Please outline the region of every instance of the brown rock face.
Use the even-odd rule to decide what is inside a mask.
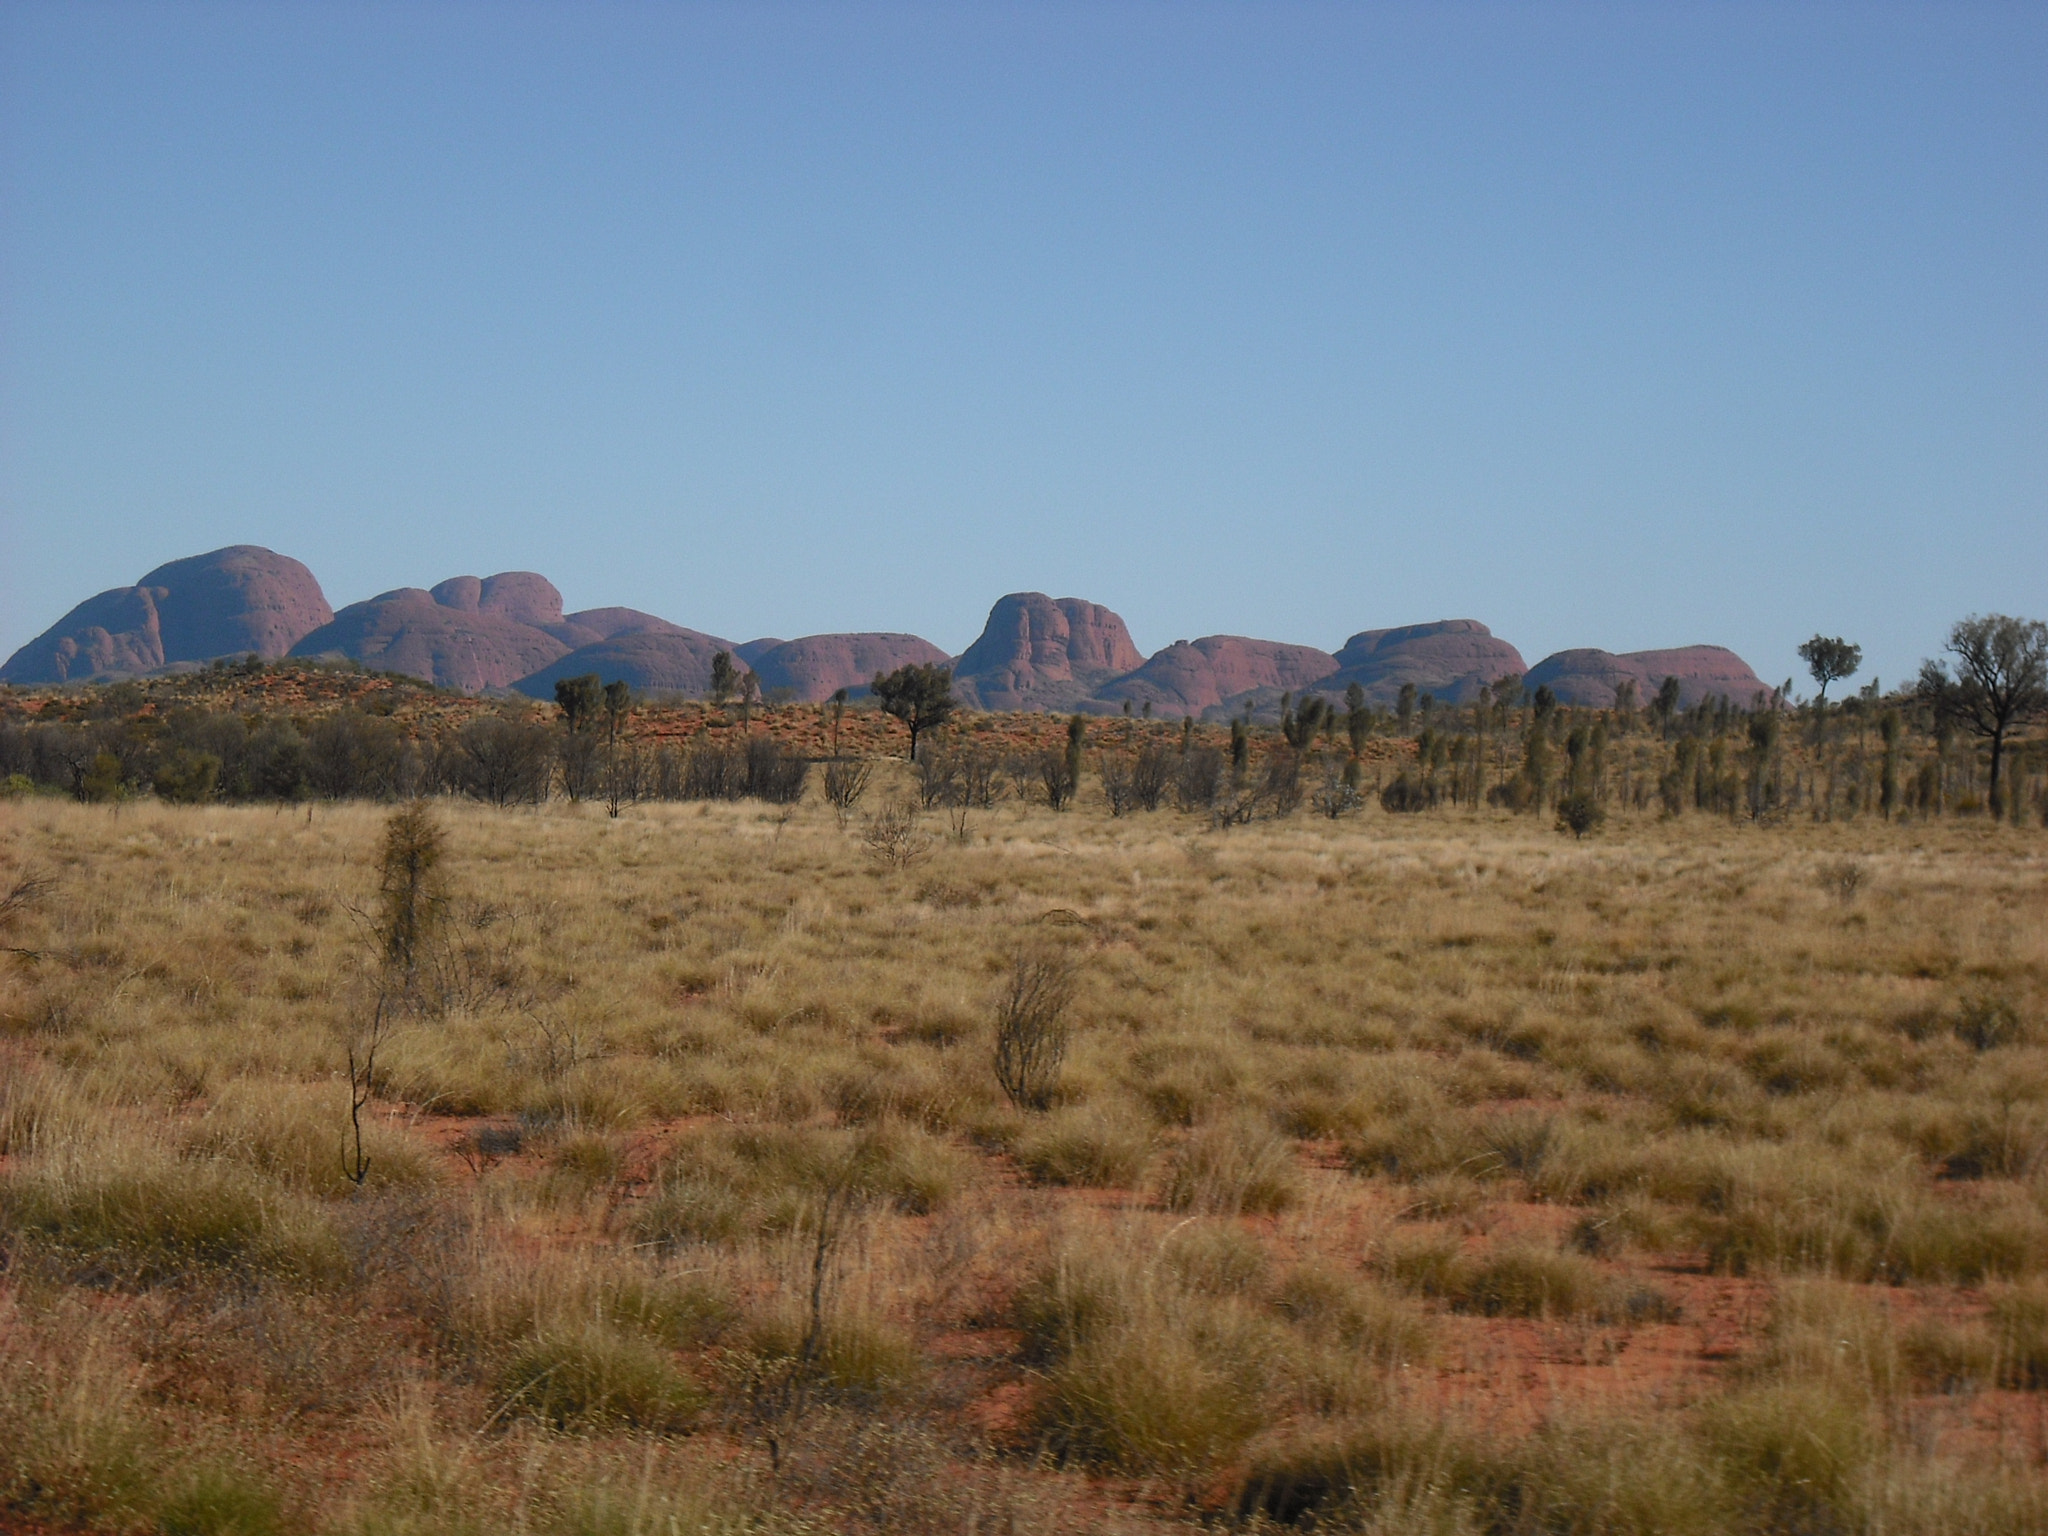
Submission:
[[[914,635],[886,633],[855,633],[812,636],[784,642],[754,657],[752,665],[764,691],[788,687],[797,702],[821,702],[841,688],[863,690],[877,673],[886,673],[908,664],[949,664],[950,658],[940,648]]]
[[[1154,654],[1139,669],[1099,689],[1096,699],[1114,705],[1128,698],[1136,707],[1150,702],[1157,713],[1200,716],[1204,711],[1223,707],[1228,700],[1259,690],[1300,690],[1332,674],[1338,665],[1333,655],[1312,647],[1232,636],[1210,636],[1191,641],[1180,641]]]
[[[1552,654],[1530,670],[1524,682],[1529,689],[1547,685],[1563,704],[1604,709],[1615,704],[1617,686],[1626,679],[1634,682],[1637,707],[1647,704],[1658,692],[1667,676],[1679,678],[1681,707],[1690,707],[1704,698],[1724,697],[1737,706],[1749,707],[1758,693],[1768,694],[1771,690],[1736,653],[1716,645],[1696,645],[1669,649],[1617,654],[1595,649],[1575,649]]]
[[[673,692],[700,697],[710,691],[711,657],[718,651],[735,649],[729,641],[670,624],[663,629],[630,631],[573,650],[511,684],[521,693],[552,700],[555,681],[595,673],[602,682],[623,681],[642,693]]]
[[[328,624],[303,637],[291,650],[295,656],[343,655],[374,669],[405,673],[444,687],[471,690],[505,687],[570,651],[571,642],[592,633],[565,624],[558,594],[546,579],[527,573],[508,573],[481,580],[459,577],[443,583],[431,592],[405,587],[347,607]],[[521,619],[518,615],[544,619],[562,635]]]
[[[1397,702],[1402,685],[1408,683],[1444,702],[1465,702],[1503,675],[1521,675],[1527,666],[1514,646],[1493,636],[1484,624],[1471,620],[1448,620],[1355,634],[1336,655],[1337,671],[1315,684],[1317,693],[1340,694],[1355,680],[1363,689],[1368,703],[1381,707]]]
[[[1040,593],[1008,594],[993,607],[981,637],[955,662],[956,692],[967,703],[991,710],[1066,710],[1083,702],[1098,688],[1144,663],[1121,618],[1106,608],[1078,599],[1052,599]]]
[[[159,566],[133,587],[112,589],[86,601],[8,660],[0,679],[11,682],[51,682],[147,671],[173,663],[255,653],[269,658],[285,654],[300,637],[334,617],[316,579],[302,563],[256,546],[233,546]]]

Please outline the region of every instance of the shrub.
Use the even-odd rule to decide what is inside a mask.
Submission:
[[[2048,1284],[2038,1282],[2010,1289],[1994,1297],[1990,1309],[1990,1321],[1997,1352],[1997,1375],[2003,1385],[2027,1389],[2048,1388]]]
[[[1060,1453],[1136,1471],[1183,1471],[1206,1465],[1236,1452],[1264,1426],[1263,1402],[1250,1373],[1231,1369],[1237,1362],[1174,1329],[1133,1328],[1090,1341],[1049,1371],[1037,1417],[1042,1430]]]
[[[1364,1277],[1315,1261],[1291,1269],[1276,1289],[1273,1299],[1278,1310],[1315,1338],[1333,1341],[1385,1367],[1426,1359],[1433,1348],[1433,1329],[1413,1304]]]
[[[265,1536],[284,1528],[278,1497],[268,1484],[244,1469],[224,1464],[204,1464],[187,1474],[174,1488],[159,1510],[158,1519],[164,1536]]]
[[[1518,1245],[1471,1255],[1450,1239],[1427,1239],[1388,1244],[1378,1259],[1380,1271],[1407,1290],[1446,1301],[1455,1310],[1491,1316],[1540,1317],[1589,1317],[1609,1321],[1647,1322],[1669,1320],[1676,1312],[1667,1299],[1653,1289],[1624,1287],[1579,1255]]]
[[[1020,949],[1011,962],[1007,982],[995,1005],[995,1075],[1006,1096],[1020,1109],[1041,1111],[1049,1107],[1057,1087],[1071,1036],[1066,1016],[1077,986],[1076,966],[1063,952],[1044,948]]]
[[[357,1187],[342,1165],[336,1133],[342,1108],[335,1089],[313,1086],[253,1083],[241,1079],[225,1084],[186,1138],[184,1148],[188,1157],[220,1159],[254,1169],[296,1191],[329,1199],[343,1198]],[[427,1186],[437,1181],[436,1169],[416,1140],[399,1129],[373,1121],[365,1124],[364,1137],[368,1163],[365,1186],[372,1189]]]
[[[1710,1402],[1701,1415],[1702,1438],[1718,1460],[1749,1492],[1751,1502],[1771,1528],[1836,1529],[1846,1526],[1850,1498],[1878,1447],[1866,1410],[1856,1402],[1812,1385],[1767,1386]]]
[[[1102,1110],[1092,1108],[1061,1111],[1033,1124],[1017,1140],[1012,1149],[1020,1167],[1037,1183],[1091,1187],[1133,1187],[1140,1182],[1152,1155],[1152,1141],[1141,1126]]]
[[[1215,1214],[1269,1214],[1288,1208],[1298,1200],[1301,1181],[1292,1143],[1259,1119],[1233,1116],[1198,1127],[1184,1140],[1172,1158],[1162,1198],[1170,1209],[1200,1211]]]
[[[684,1428],[704,1406],[703,1391],[679,1370],[667,1352],[645,1338],[597,1320],[546,1330],[525,1341],[507,1360],[497,1376],[503,1411],[530,1416],[560,1428],[622,1424],[658,1432]]]
[[[958,1154],[934,1137],[898,1121],[881,1121],[858,1132],[772,1127],[715,1127],[681,1138],[664,1161],[653,1194],[634,1217],[642,1238],[664,1248],[693,1242],[730,1243],[750,1233],[788,1232],[810,1221],[826,1189],[846,1188],[909,1213],[930,1212],[949,1200],[961,1174]]]
[[[224,1163],[182,1161],[142,1146],[36,1159],[0,1180],[0,1230],[11,1249],[28,1248],[78,1277],[117,1285],[144,1286],[208,1271],[251,1269],[309,1281],[331,1279],[341,1270],[341,1251],[334,1231],[318,1212],[266,1187],[251,1173]]]
[[[1605,821],[1605,811],[1590,792],[1578,791],[1565,796],[1558,802],[1557,830],[1570,832],[1576,839],[1582,838],[1599,827]]]
[[[861,1399],[889,1399],[907,1396],[923,1378],[923,1363],[914,1342],[902,1331],[883,1320],[857,1311],[836,1311],[825,1315],[816,1347],[812,1385],[831,1395]],[[804,1313],[793,1305],[771,1309],[753,1323],[747,1334],[747,1347],[756,1366],[785,1369],[798,1361],[809,1324]]]

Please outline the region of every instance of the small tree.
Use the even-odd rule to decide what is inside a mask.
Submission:
[[[2016,726],[2048,710],[2048,624],[1996,614],[1960,620],[1952,629],[1946,649],[1955,657],[1953,676],[1942,662],[1931,660],[1923,663],[1918,689],[1943,727],[1959,727],[1991,742],[1989,799],[1994,817],[2003,813],[2001,778],[2007,738]]]
[[[836,758],[825,765],[823,784],[826,798],[833,808],[839,826],[844,829],[852,810],[861,798],[869,784],[872,770],[870,764],[862,760],[842,760]]]
[[[1005,987],[996,1004],[995,1074],[1006,1096],[1020,1109],[1039,1112],[1051,1106],[1070,1041],[1066,1015],[1076,989],[1076,967],[1065,955],[1047,948],[1022,950],[1013,959]]]
[[[1819,705],[1825,709],[1827,687],[1833,682],[1853,676],[1860,666],[1862,655],[1861,648],[1839,637],[1827,637],[1817,634],[1798,647],[1798,654],[1807,662],[1810,674],[1819,687]]]
[[[1345,723],[1351,754],[1355,758],[1362,754],[1370,731],[1371,715],[1367,707],[1363,687],[1354,681],[1347,685],[1345,693]]]
[[[1648,707],[1648,711],[1657,726],[1661,736],[1668,736],[1672,721],[1677,715],[1682,697],[1682,685],[1675,676],[1667,676],[1663,681],[1656,696]]]
[[[1604,812],[1592,792],[1581,790],[1567,794],[1559,801],[1557,812],[1558,830],[1571,832],[1576,839],[1580,839],[1599,826],[1604,819]]]
[[[614,680],[603,688],[603,700],[607,721],[607,786],[608,814],[613,818],[619,817],[621,808],[622,782],[619,770],[617,749],[620,730],[631,703],[631,686],[622,680]]]
[[[1399,728],[1405,733],[1414,717],[1417,705],[1417,687],[1411,682],[1401,684],[1397,697],[1396,712]]]
[[[597,673],[556,680],[554,687],[555,702],[562,711],[571,733],[577,732],[594,718],[605,701],[604,691]]]
[[[730,653],[724,650],[718,650],[712,655],[710,671],[710,696],[713,703],[722,707],[736,690],[739,680],[739,672]]]
[[[914,762],[920,735],[944,724],[955,712],[957,704],[951,693],[952,672],[949,666],[911,663],[885,675],[877,672],[870,689],[885,711],[907,724],[911,735],[909,758]]]
[[[382,963],[404,991],[412,987],[425,946],[439,917],[442,906],[437,871],[445,852],[445,839],[436,821],[422,802],[413,801],[395,811],[387,821],[380,863],[376,937]]]

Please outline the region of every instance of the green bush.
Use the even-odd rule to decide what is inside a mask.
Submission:
[[[267,1483],[236,1467],[210,1463],[194,1470],[174,1488],[159,1510],[158,1519],[164,1536],[267,1536],[284,1528],[278,1499]]]
[[[206,1270],[251,1269],[310,1282],[331,1280],[344,1269],[337,1233],[320,1210],[268,1188],[252,1173],[226,1164],[187,1161],[137,1148],[69,1166],[41,1158],[0,1178],[0,1233],[10,1249],[32,1250],[79,1278],[121,1285],[150,1285]]]
[[[1227,1215],[1273,1213],[1290,1207],[1299,1199],[1301,1179],[1292,1143],[1262,1121],[1250,1117],[1234,1117],[1207,1123],[1190,1132],[1172,1157],[1162,1194],[1169,1209]]]
[[[577,1326],[546,1330],[528,1340],[510,1356],[497,1377],[505,1411],[535,1418],[559,1428],[625,1425],[661,1433],[686,1427],[704,1407],[704,1392],[679,1369],[669,1354],[646,1338],[598,1320]]]
[[[1152,1154],[1152,1141],[1141,1126],[1093,1108],[1059,1110],[1025,1130],[1012,1146],[1018,1164],[1035,1182],[1054,1185],[1129,1188],[1141,1181]]]

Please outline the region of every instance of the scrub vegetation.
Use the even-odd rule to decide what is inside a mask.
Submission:
[[[2048,873],[2034,744],[2007,741],[1996,802],[1970,745],[1854,711],[1567,712],[1506,695],[1392,724],[1326,709],[1227,741],[1170,722],[955,719],[920,749],[796,785],[755,749],[765,794],[669,799],[604,792],[500,797],[433,780],[403,803],[186,793],[210,771],[89,714],[47,728],[100,743],[52,793],[27,771],[0,813],[0,1524],[10,1529],[240,1533],[1044,1532],[1286,1528],[1384,1533],[2016,1532],[2048,1528]],[[926,797],[934,754],[962,788]]]

